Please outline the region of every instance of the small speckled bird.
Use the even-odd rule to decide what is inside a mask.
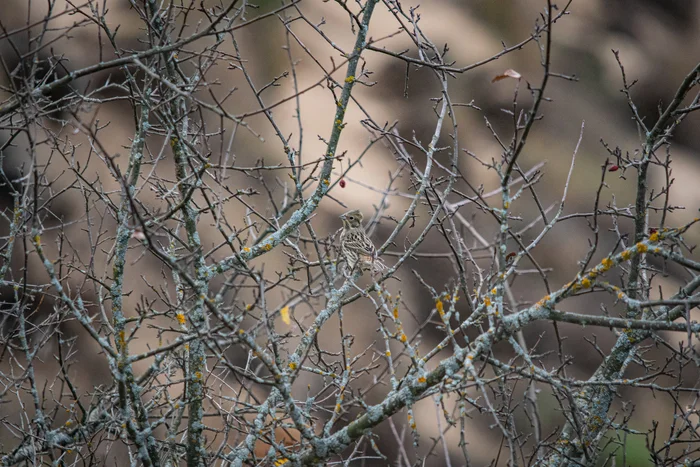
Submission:
[[[352,273],[358,265],[364,270],[367,266],[373,273],[382,270],[385,266],[377,257],[376,249],[374,245],[367,235],[362,225],[363,215],[359,210],[352,210],[340,216],[343,223],[343,229],[340,235],[340,241],[341,253],[346,262],[346,273]]]

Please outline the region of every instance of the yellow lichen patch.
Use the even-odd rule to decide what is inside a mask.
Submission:
[[[418,378],[418,383],[423,384],[426,382],[426,378],[423,376],[422,376]]]
[[[180,325],[184,325],[186,320],[184,315],[181,311],[176,314],[176,318],[178,322]]]
[[[270,251],[272,248],[272,244],[270,243],[268,243],[262,248],[266,251]]]
[[[624,298],[624,294],[623,292],[619,292],[617,295],[618,299],[622,299]]]
[[[416,429],[416,424],[414,420],[414,419],[410,413],[408,415],[408,419],[410,427],[414,430]]]
[[[441,300],[437,300],[436,305],[436,309],[438,312],[440,316],[442,316],[444,315],[444,311],[443,304]]]
[[[647,252],[648,248],[646,244],[640,242],[636,244],[636,248],[638,253],[643,253]]]
[[[351,75],[352,76],[348,76],[345,80],[346,83],[351,83],[355,81],[355,77]]]
[[[391,357],[391,353],[390,351],[386,351],[385,353],[386,357]]]
[[[491,294],[494,295],[498,294],[497,293],[497,289],[495,288],[494,288],[491,290]]]
[[[297,368],[297,364],[294,362],[290,362],[289,365],[288,365],[291,370],[296,370]]]
[[[581,286],[584,288],[589,288],[591,287],[591,283],[590,279],[586,278],[583,278],[581,281]]]
[[[659,236],[658,232],[653,232],[649,237],[649,241],[653,242],[657,242],[659,240]]]
[[[621,258],[626,261],[630,259],[631,257],[631,252],[628,250],[626,250],[621,253]]]
[[[613,266],[613,260],[607,257],[601,261],[602,269],[603,273],[604,272],[608,270]]]
[[[403,344],[404,343],[407,341],[407,335],[406,337],[405,333],[401,333],[400,338],[400,340]]]
[[[248,253],[252,250],[248,247],[244,247],[243,250],[246,253]]]
[[[484,305],[487,307],[491,306],[491,301],[489,297],[485,297],[484,300]]]
[[[394,319],[398,319],[399,318],[398,307],[394,307],[392,311],[392,312]]]

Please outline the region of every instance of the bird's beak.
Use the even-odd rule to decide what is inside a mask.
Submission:
[[[339,216],[341,220],[345,220],[346,218],[346,214],[343,214]]]

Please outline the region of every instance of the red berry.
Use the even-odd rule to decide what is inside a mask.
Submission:
[[[345,188],[346,184],[345,180],[343,179],[342,178],[339,182],[340,188]]]
[[[609,173],[610,172],[615,172],[620,169],[618,165],[613,165],[608,168]]]

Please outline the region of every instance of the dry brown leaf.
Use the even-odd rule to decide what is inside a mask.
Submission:
[[[508,78],[511,78],[519,80],[522,78],[522,75],[516,71],[512,69],[507,69],[501,74],[496,76],[492,79],[492,83],[495,82]]]

